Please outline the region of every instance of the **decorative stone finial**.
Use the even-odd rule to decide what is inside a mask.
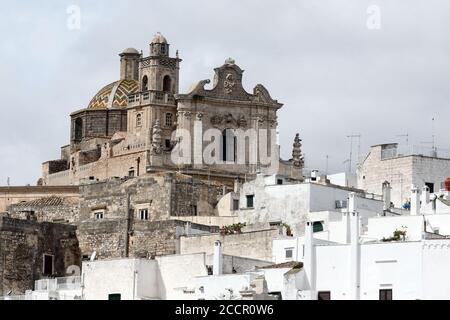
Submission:
[[[229,58],[225,60],[225,64],[235,64],[235,60],[230,57],[231,58]]]
[[[301,147],[302,146],[301,141],[302,141],[299,136],[299,133],[297,133],[294,140],[292,155],[293,159],[293,165],[296,167],[303,167],[304,163],[304,160],[302,156]]]

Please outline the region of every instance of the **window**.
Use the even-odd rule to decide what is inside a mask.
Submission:
[[[247,204],[247,208],[253,208],[254,206],[254,195],[248,195],[246,196]]]
[[[171,150],[171,143],[170,139],[165,139],[165,148],[169,150],[170,148]]]
[[[429,192],[432,193],[434,193],[434,183],[432,183],[426,182],[425,185],[426,186],[429,188]]]
[[[141,127],[142,125],[142,114],[140,113],[139,112],[136,116],[136,127]]]
[[[222,131],[222,136],[221,147],[222,151],[221,160],[225,162],[235,162],[236,160],[237,143],[237,139],[236,137],[233,129],[226,129]]]
[[[171,113],[166,113],[165,116],[165,126],[170,127],[174,126],[173,125],[173,114]]]
[[[43,257],[43,275],[48,276],[49,276],[53,275],[54,271],[53,269],[54,261],[54,256],[52,255],[44,254]]]
[[[171,79],[169,75],[166,75],[163,79],[163,91],[166,92],[170,92],[171,90]]]
[[[197,216],[198,212],[197,214],[197,205],[191,205],[190,208],[192,217],[193,216]]]
[[[95,212],[94,215],[95,220],[100,220],[104,219],[104,212],[100,211],[99,212]]]
[[[293,252],[294,248],[286,248],[285,251],[285,258],[288,259],[292,259],[293,257]]]
[[[206,266],[208,275],[213,275],[213,267],[212,265],[208,265]]]
[[[142,220],[149,220],[149,210],[145,208],[146,209],[140,209],[139,212],[139,219]]]
[[[142,91],[148,91],[148,77],[146,76],[144,76],[142,80]]]
[[[347,200],[336,200],[335,203],[335,207],[336,209],[340,209],[347,208]]]
[[[323,225],[322,222],[317,221],[313,223],[313,230],[314,234],[316,232],[322,232],[324,228],[323,229]]]
[[[130,177],[134,177],[135,176],[135,172],[134,168],[130,168],[128,175]]]
[[[166,48],[164,44],[161,44],[161,54],[164,54],[162,55],[166,54]]]
[[[379,300],[392,300],[392,289],[380,289],[379,292]]]
[[[239,210],[239,200],[237,199],[233,199],[233,209],[234,211]]]
[[[331,300],[331,292],[329,291],[319,291],[318,294],[318,300]]]
[[[283,180],[281,179],[277,179],[277,185],[282,185],[283,184]]]
[[[121,294],[109,294],[108,296],[108,300],[121,300]]]
[[[83,137],[83,122],[82,118],[76,118],[74,126],[75,126],[74,131],[74,141],[77,142],[81,142]]]

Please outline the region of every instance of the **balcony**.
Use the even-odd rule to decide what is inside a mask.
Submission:
[[[153,90],[132,94],[128,96],[128,107],[134,107],[142,105],[153,104],[158,104],[175,106],[175,102],[174,95],[169,92],[158,91],[154,90]]]

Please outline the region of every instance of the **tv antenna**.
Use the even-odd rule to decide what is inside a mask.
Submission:
[[[350,146],[349,163],[349,173],[351,173],[352,169],[352,163],[353,145],[353,138],[358,138],[358,162],[359,164],[360,146],[360,141],[361,135],[359,134],[355,135],[351,134],[353,135],[348,135],[347,138],[350,138]]]
[[[433,116],[432,121],[432,137],[431,141],[425,142],[420,142],[423,144],[431,144],[432,146],[432,156],[436,156],[437,155],[437,151],[435,137],[435,128],[434,130],[435,124],[435,119]]]
[[[406,145],[409,146],[409,135],[407,132],[406,134],[398,135],[395,136],[398,137],[405,137],[406,139]]]

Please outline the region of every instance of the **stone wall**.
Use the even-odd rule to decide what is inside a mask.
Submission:
[[[12,218],[30,220],[36,219],[39,222],[73,223],[77,223],[79,219],[79,201],[74,199],[68,199],[54,196],[38,199],[33,201],[15,204],[11,205],[8,210],[9,216]]]
[[[180,254],[197,253],[204,252],[211,255],[214,251],[214,243],[217,239],[221,241],[223,250],[223,254],[268,261],[272,261],[272,240],[279,236],[279,231],[274,229],[272,230],[265,230],[242,233],[242,234],[223,235],[217,234],[189,236],[182,236],[180,239]]]
[[[96,221],[85,221],[80,223],[77,233],[82,253],[85,258],[90,256],[95,250],[97,259],[104,259],[124,257],[133,257],[148,258],[179,253],[179,245],[178,240],[180,236],[186,234],[186,222],[174,220],[156,221],[135,221],[134,224],[128,225],[126,220],[98,220]],[[191,224],[188,232],[194,234],[205,234],[218,231],[218,227]]]
[[[75,231],[76,227],[67,225],[48,223],[39,223],[32,221],[21,220],[4,217],[0,217],[0,296],[7,294],[10,290],[12,295],[17,295],[22,294],[27,290],[33,289],[35,280],[40,280],[43,276],[43,254],[54,255],[54,273],[50,276],[65,276],[68,267],[73,265],[81,266],[81,262],[79,249]]]
[[[96,161],[100,158],[101,154],[101,150],[100,147],[92,150],[80,152],[79,157],[79,164],[80,166],[88,164]]]
[[[97,221],[86,221],[79,224],[77,231],[77,237],[79,241],[80,249],[84,259],[89,258],[95,251],[97,259],[104,259],[126,257],[126,243],[127,239],[126,235],[127,227],[125,221],[103,220]]]
[[[205,216],[218,215],[217,210],[217,205],[220,199],[223,195],[224,188],[221,184],[213,182],[208,183],[208,182],[190,177],[177,175],[174,180],[171,191],[172,195],[171,200],[172,209],[171,214],[173,216]],[[230,188],[226,188],[225,192],[230,191]]]
[[[75,123],[77,119],[82,119],[82,135],[83,139],[88,139],[94,137],[111,137],[115,132],[122,131],[126,131],[127,127],[127,110],[82,110],[82,111],[73,113],[71,116],[71,143],[75,144]]]
[[[160,173],[158,174],[151,174],[131,179],[110,179],[106,181],[93,183],[81,186],[80,217],[81,221],[92,218],[94,213],[99,210],[104,210],[106,218],[139,219],[139,209],[149,209],[149,220],[158,221],[167,219],[171,217],[200,216],[217,216],[217,204],[223,193],[223,187],[217,183],[210,183],[179,174],[169,173]]]
[[[51,174],[67,170],[69,166],[68,167],[68,162],[65,160],[55,160],[53,161],[49,161],[48,164],[48,170],[49,174]]]

